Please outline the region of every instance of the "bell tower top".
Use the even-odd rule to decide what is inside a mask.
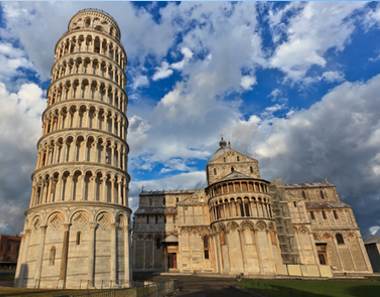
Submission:
[[[114,18],[109,14],[103,10],[92,8],[87,8],[78,11],[71,19],[68,26],[68,31],[81,30],[93,30],[102,32],[110,35],[120,41],[120,30],[118,25]]]

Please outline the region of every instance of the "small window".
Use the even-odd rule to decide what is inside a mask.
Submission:
[[[207,259],[209,259],[209,239],[207,235],[203,237],[204,254],[204,258]]]
[[[312,220],[315,220],[315,216],[313,211],[310,211],[310,216]]]
[[[49,262],[49,264],[53,266],[55,263],[56,250],[54,246],[50,249]]]
[[[253,168],[254,167],[250,166],[250,173],[253,174],[254,173]]]
[[[326,265],[326,261],[325,256],[324,254],[318,254],[319,261],[321,265]]]
[[[159,223],[158,222],[158,215],[155,215],[155,224]]]
[[[294,207],[297,207],[297,203],[298,202],[294,201],[293,202]]]
[[[156,249],[160,249],[161,247],[161,240],[158,236],[158,238],[156,238]]]
[[[149,215],[147,215],[146,218],[146,223],[149,224]]]
[[[177,204],[179,202],[179,198],[177,196],[176,200]]]
[[[306,193],[303,189],[302,194],[302,198],[305,199],[306,199]]]
[[[76,234],[76,245],[80,245],[81,237],[81,233],[79,230]]]
[[[321,199],[325,199],[325,196],[323,191],[321,189],[320,191],[320,195]]]
[[[325,211],[322,211],[322,213],[323,219],[327,219],[327,217]]]
[[[344,244],[344,240],[342,234],[338,233],[336,235],[336,240],[338,245],[342,245]]]
[[[234,172],[234,167],[231,167],[231,172]]]
[[[240,157],[238,155],[237,157],[237,161],[239,162],[240,161]]]
[[[214,175],[218,174],[217,173],[217,171],[215,167],[213,170],[214,171]]]
[[[339,218],[337,213],[336,210],[333,210],[334,218],[337,220]]]
[[[224,162],[226,162],[226,158],[224,156],[223,160],[224,158]]]

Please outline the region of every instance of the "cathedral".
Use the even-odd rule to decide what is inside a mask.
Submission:
[[[199,189],[167,191],[142,191],[140,195],[139,206],[134,215],[133,232],[133,272],[166,272],[256,276],[332,277],[342,275],[362,275],[372,273],[372,269],[351,207],[341,200],[334,185],[326,181],[317,183],[285,184],[279,181],[271,182],[262,178],[257,160],[232,148],[230,144],[221,138],[219,147],[209,160],[206,167],[207,187]]]

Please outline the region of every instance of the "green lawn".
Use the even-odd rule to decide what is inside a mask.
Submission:
[[[374,279],[372,280],[242,280],[239,284],[240,287],[266,297],[380,297],[380,283],[379,279]]]

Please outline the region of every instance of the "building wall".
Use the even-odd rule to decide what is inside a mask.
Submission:
[[[370,261],[374,272],[380,272],[380,243],[374,242],[370,243],[366,243],[365,245]]]
[[[206,170],[208,184],[211,184],[219,180],[234,171],[237,171],[246,175],[256,178],[260,178],[260,173],[259,168],[258,161],[247,156],[243,154],[233,150],[227,150],[223,152],[225,149],[221,148],[221,154],[209,161]]]
[[[298,249],[303,250],[309,246],[306,242],[313,242],[313,254],[310,250],[308,257],[301,259],[301,263],[312,263],[312,254],[316,262],[320,262],[317,250],[318,246],[325,245],[326,249],[326,263],[332,267],[334,273],[342,274],[345,273],[371,273],[372,271],[362,238],[351,207],[341,201],[335,187],[328,182],[317,184],[289,185],[286,189],[286,194],[288,198],[291,217],[294,222],[303,222],[308,225],[305,229],[310,230],[308,237],[302,244],[298,244]],[[310,240],[312,234],[314,241]],[[301,252],[301,258],[305,253]],[[298,233],[297,238],[300,238]]]
[[[231,275],[241,274],[255,276],[262,275],[267,276],[284,275],[318,277],[332,277],[332,271],[336,274],[372,273],[359,230],[352,209],[340,199],[335,187],[329,182],[286,185],[279,181],[269,182],[261,179],[257,160],[251,158],[234,150],[221,140],[221,146],[211,158],[206,168],[208,186],[204,189],[184,191],[141,192],[139,209],[135,212],[134,232],[134,270],[139,271],[207,272]],[[169,254],[176,256],[176,267],[169,268]],[[157,248],[157,238],[162,242],[161,250]],[[156,264],[158,258],[163,260]]]
[[[129,285],[130,266],[129,261],[129,230],[128,216],[125,216],[123,209],[119,207],[108,208],[83,205],[79,208],[75,206],[62,208],[58,210],[52,207],[41,207],[38,213],[34,212],[27,215],[23,243],[20,252],[17,275],[17,281],[19,286],[54,288],[68,287],[75,288],[100,287],[113,287],[117,281],[120,285]]]

